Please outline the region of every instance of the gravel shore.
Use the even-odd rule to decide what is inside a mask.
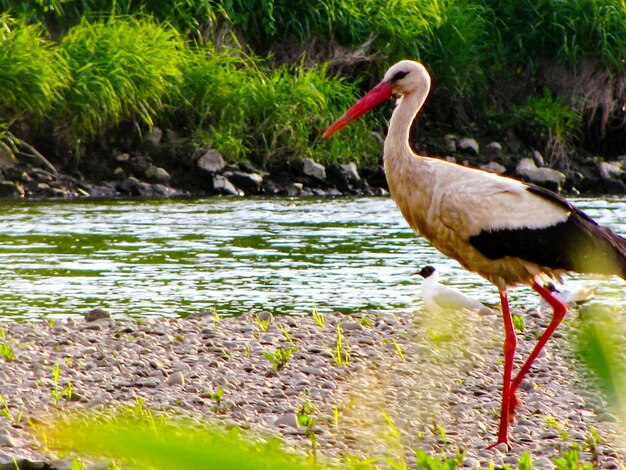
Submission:
[[[318,450],[323,456],[340,459],[346,454],[379,459],[379,468],[387,468],[387,456],[415,469],[415,448],[452,456],[458,449],[465,452],[464,468],[481,468],[506,464],[514,468],[525,451],[531,452],[535,468],[555,468],[553,459],[575,442],[584,448],[593,428],[605,439],[593,452],[583,451],[580,459],[599,468],[618,468],[625,461],[618,426],[599,394],[589,387],[571,350],[569,324],[563,325],[536,363],[521,391],[522,406],[511,431],[512,450],[485,449],[496,437],[500,401],[502,324],[500,314],[452,313],[441,316],[418,311],[392,314],[368,312],[348,317],[338,313],[326,314],[323,327],[312,316],[272,318],[266,314],[217,319],[212,315],[197,315],[182,319],[98,319],[90,322],[81,317],[50,322],[0,323],[0,340],[15,357],[0,357],[0,394],[8,404],[0,418],[0,469],[14,468],[14,457],[25,468],[40,468],[43,461],[52,468],[67,468],[69,463],[41,450],[27,426],[28,418],[45,419],[74,408],[107,409],[119,405],[132,405],[141,397],[148,408],[198,420],[241,426],[263,436],[280,436],[291,446],[308,452],[310,442],[296,422],[296,411],[307,398],[319,408],[316,427]],[[550,315],[535,308],[524,313],[526,329],[519,337],[518,356],[526,357],[538,332],[547,324]],[[273,353],[279,348],[298,348],[278,373],[263,352]],[[72,383],[71,401],[53,399],[53,368],[59,363],[58,389]],[[338,365],[334,357],[338,323],[348,357],[345,365]],[[208,395],[222,386],[224,391],[220,405]],[[394,439],[387,419],[400,435]]]

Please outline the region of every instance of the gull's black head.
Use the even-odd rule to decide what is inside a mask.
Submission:
[[[418,274],[423,277],[426,278],[430,277],[436,270],[433,266],[429,265],[421,269],[417,274]]]

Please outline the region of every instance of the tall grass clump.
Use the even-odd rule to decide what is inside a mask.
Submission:
[[[524,127],[525,131],[531,137],[531,143],[540,148],[544,148],[549,156],[552,164],[566,165],[569,155],[574,147],[575,140],[579,137],[583,119],[582,114],[566,104],[563,98],[556,96],[546,89],[542,96],[529,96],[525,104],[517,109],[517,114],[520,121],[520,127]]]
[[[356,98],[356,88],[328,75],[326,67],[282,66],[270,69],[258,58],[234,51],[217,51],[204,48],[198,50],[184,67],[184,82],[181,95],[188,100],[181,104],[177,114],[184,117],[194,133],[197,143],[205,143],[219,150],[231,161],[248,159],[261,166],[266,166],[273,161],[310,156],[326,161],[337,158],[339,150],[358,157],[376,154],[376,150],[365,125],[355,126],[352,135],[357,137],[339,144],[320,140],[320,136],[326,126]]]
[[[46,40],[43,29],[37,25],[30,25],[4,14],[0,18],[0,91],[0,120],[10,124],[26,116],[38,121],[49,111],[55,101],[59,99],[69,80],[69,70],[65,60],[51,42]]]
[[[90,22],[84,19],[67,33],[61,43],[61,48],[72,71],[72,81],[59,104],[59,110],[55,117],[62,134],[71,139],[87,140],[119,124],[122,119],[136,119],[152,126],[154,117],[162,110],[167,96],[176,93],[182,78],[180,65],[183,60],[185,44],[178,33],[170,27],[158,24],[148,17],[136,18],[112,18],[107,21]]]
[[[492,24],[494,50],[496,59],[494,66],[499,72],[514,71],[511,82],[527,87],[520,92],[530,94],[530,87],[547,87],[560,96],[571,114],[582,114],[577,132],[593,141],[603,138],[609,128],[623,129],[626,124],[626,46],[626,5],[623,0],[586,0],[571,2],[556,0],[547,0],[540,2],[508,0],[481,0],[493,9],[495,18]],[[555,160],[562,160],[561,143],[557,140],[551,140],[545,150]],[[507,80],[500,74],[500,81]],[[505,104],[510,97],[504,96]]]

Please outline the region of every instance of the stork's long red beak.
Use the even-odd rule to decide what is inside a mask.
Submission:
[[[378,106],[392,96],[392,88],[387,82],[383,81],[372,89],[330,126],[326,130],[322,136],[326,138],[330,137],[336,132],[349,124],[370,110]]]

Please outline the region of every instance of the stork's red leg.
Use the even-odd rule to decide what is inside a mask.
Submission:
[[[504,352],[504,366],[502,396],[501,411],[499,429],[497,442],[489,448],[493,447],[503,443],[510,448],[508,437],[509,413],[512,396],[511,378],[512,376],[513,363],[517,341],[511,314],[509,308],[506,290],[502,290],[500,294],[505,333],[503,348]]]
[[[516,396],[516,392],[525,376],[529,370],[538,355],[550,338],[565,316],[567,311],[566,306],[552,295],[549,290],[545,288],[535,281],[532,287],[553,307],[553,315],[550,323],[542,335],[526,361],[513,381],[511,385],[511,396],[508,413],[512,420],[518,403]]]

